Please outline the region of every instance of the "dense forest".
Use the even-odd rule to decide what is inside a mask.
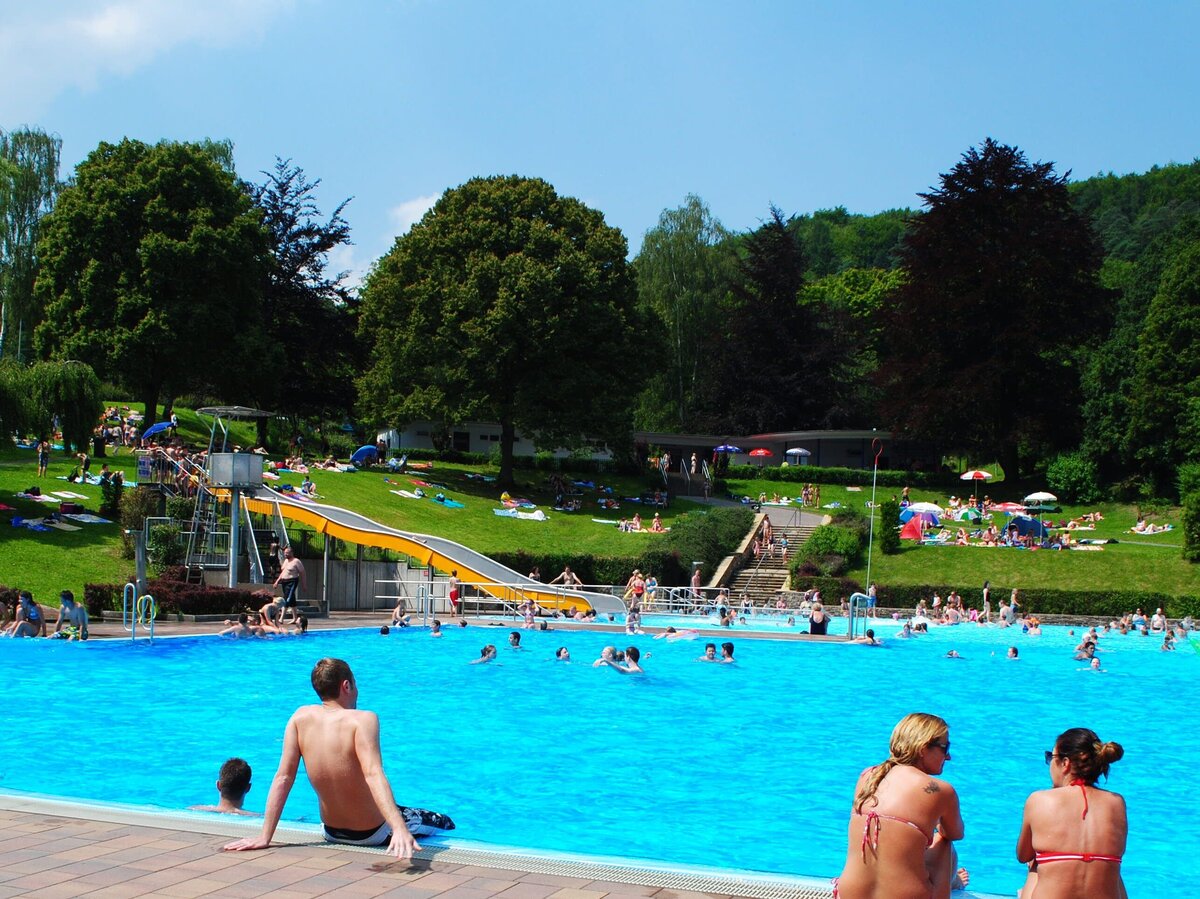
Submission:
[[[351,240],[344,203],[324,217],[314,201],[315,182],[287,158],[255,183],[236,176],[232,146],[221,141],[100,144],[64,181],[58,176],[59,140],[35,128],[0,134],[0,412],[8,430],[38,431],[49,407],[23,403],[22,372],[36,362],[87,364],[103,387],[145,399],[151,415],[177,397],[255,404],[313,425],[356,415],[363,429],[419,419],[451,423],[479,415],[502,423],[506,445],[516,427],[556,446],[596,439],[619,443],[635,429],[740,434],[811,428],[881,428],[1025,474],[1064,470],[1091,492],[1169,497],[1200,468],[1200,162],[1165,165],[1140,174],[1103,174],[1082,180],[991,138],[950,160],[912,207],[863,216],[840,208],[801,213],[770,207],[749,232],[728,230],[696,194],[662,213],[630,260],[627,239],[594,210],[536,178],[478,178],[450,190],[375,266],[360,290],[327,268],[331,251]]]

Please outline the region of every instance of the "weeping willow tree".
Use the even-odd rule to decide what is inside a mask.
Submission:
[[[33,288],[37,267],[36,245],[40,220],[52,207],[59,188],[60,138],[38,129],[24,128],[9,132],[0,131],[0,358],[7,354],[21,360],[23,347],[40,317],[33,299]]]
[[[24,426],[38,436],[50,433],[56,416],[62,431],[64,449],[69,453],[85,447],[99,421],[103,408],[100,382],[92,368],[82,362],[69,361],[65,362],[41,362],[23,370],[22,379],[27,410]]]
[[[25,400],[25,369],[11,362],[0,360],[0,435],[7,436],[13,434],[22,433],[26,430],[27,414],[27,404]]]

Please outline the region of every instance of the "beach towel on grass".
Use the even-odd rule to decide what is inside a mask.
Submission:
[[[78,531],[83,529],[78,526],[71,525],[61,522],[54,522],[48,521],[44,523],[49,527],[64,531]]]
[[[88,499],[87,495],[80,494],[70,491],[54,491],[52,495],[66,499]]]
[[[101,517],[90,513],[77,513],[73,514],[64,514],[63,517],[86,524],[112,524],[110,520]]]
[[[516,518],[524,520],[547,521],[544,511],[540,510],[532,512],[525,512],[514,509],[509,509],[493,509],[494,514],[498,516]]]
[[[16,496],[37,502],[46,503],[56,503],[60,501],[56,498],[51,496],[37,495],[25,493],[17,493]]]

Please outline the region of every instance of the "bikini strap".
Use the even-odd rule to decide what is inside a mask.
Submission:
[[[1088,800],[1085,781],[1081,778],[1076,778],[1070,782],[1070,786],[1079,786],[1083,797],[1084,808],[1082,816],[1082,819],[1086,819],[1088,808]]]

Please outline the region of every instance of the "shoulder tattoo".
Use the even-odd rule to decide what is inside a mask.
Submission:
[[[940,787],[936,781],[931,780],[924,786],[924,792],[932,794],[940,791]]]

